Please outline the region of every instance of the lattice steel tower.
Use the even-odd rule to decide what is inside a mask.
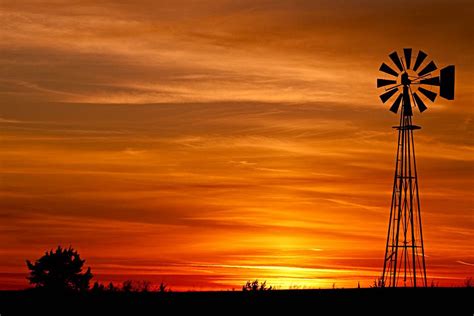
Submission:
[[[389,111],[396,113],[401,106],[399,125],[394,127],[398,132],[398,140],[392,198],[381,284],[386,287],[409,286],[427,286],[426,268],[425,261],[419,191],[415,154],[414,131],[422,128],[413,124],[412,119],[413,115],[412,107],[418,107],[419,112],[424,112],[427,108],[424,102],[428,99],[434,102],[438,94],[433,89],[439,86],[439,96],[449,100],[454,100],[454,66],[448,66],[442,69],[436,75],[438,69],[434,62],[424,63],[427,56],[423,51],[419,51],[416,58],[412,58],[412,49],[405,47],[403,57],[399,57],[396,51],[388,55],[393,63],[392,67],[383,62],[379,70],[385,74],[391,76],[390,79],[377,79],[377,87],[386,89],[380,97],[383,103],[397,95]],[[399,70],[393,70],[393,65]]]

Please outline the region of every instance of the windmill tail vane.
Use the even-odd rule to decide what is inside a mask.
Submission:
[[[412,48],[403,48],[403,58],[395,51],[389,54],[390,62],[381,64],[379,70],[383,73],[384,78],[377,79],[377,88],[383,89],[380,99],[384,103],[393,99],[389,110],[397,114],[401,106],[399,126],[394,127],[398,132],[398,137],[394,178],[382,276],[381,285],[387,287],[410,286],[427,286],[426,266],[421,214],[421,207],[415,153],[414,131],[422,128],[412,124],[413,110],[416,106],[421,114],[428,109],[426,103],[435,101],[438,95],[448,100],[454,100],[454,90],[455,68],[452,64],[439,70],[434,61],[427,61],[428,55],[420,50],[414,58]]]

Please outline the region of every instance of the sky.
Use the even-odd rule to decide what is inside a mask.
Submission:
[[[97,281],[119,283],[126,279],[165,282],[174,290],[238,290],[247,280],[260,279],[278,288],[318,288],[368,286],[381,274],[395,162],[397,117],[381,101],[375,84],[379,66],[393,50],[411,47],[425,51],[439,66],[456,65],[456,100],[437,99],[421,116],[417,111],[412,119],[423,128],[415,134],[428,279],[429,283],[455,287],[474,275],[473,152],[474,49],[472,20],[474,5],[471,0],[357,1],[175,0],[171,1],[3,0],[0,6],[2,26],[0,34],[0,289],[27,288],[25,259],[33,260],[57,245],[72,246],[85,258]]]

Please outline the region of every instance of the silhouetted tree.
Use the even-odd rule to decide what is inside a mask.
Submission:
[[[82,271],[85,260],[81,259],[77,251],[70,247],[66,249],[60,246],[54,251],[52,250],[45,252],[45,255],[38,259],[34,264],[27,260],[26,261],[27,266],[31,274],[27,277],[30,283],[35,285],[38,288],[42,288],[50,290],[63,291],[67,290],[82,291],[89,289],[89,283],[93,276],[90,267],[84,272]]]
[[[246,284],[242,287],[242,291],[247,292],[265,291],[272,290],[272,286],[267,287],[266,281],[262,282],[264,283],[259,283],[258,279],[257,279],[252,282],[251,281],[247,281]]]

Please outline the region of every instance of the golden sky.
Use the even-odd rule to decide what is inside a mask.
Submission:
[[[414,121],[423,127],[416,136],[428,279],[443,285],[458,285],[474,272],[473,163],[473,26],[474,6],[472,1],[347,1],[335,0],[315,1],[145,0],[123,1],[16,1],[3,0],[0,6],[0,127],[0,289],[27,287],[25,259],[33,259],[59,244],[77,248],[99,281],[148,280],[167,283],[175,290],[224,289],[239,288],[246,280],[258,278],[280,287],[341,287],[368,286],[381,273],[392,186],[397,134],[390,128],[399,121],[379,99],[375,84],[379,67],[391,51],[405,47],[424,50],[440,66],[456,64],[456,101],[437,100],[423,115],[415,114]]]

